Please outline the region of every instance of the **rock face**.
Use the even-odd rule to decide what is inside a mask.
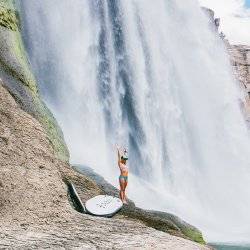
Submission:
[[[245,101],[242,106],[244,106],[244,110],[247,122],[250,123],[250,45],[234,45],[230,44],[228,40],[226,38],[223,33],[218,34],[220,35],[224,42],[226,47],[229,54],[232,67],[232,70],[235,76],[235,78],[239,83],[240,87],[244,90],[245,96]],[[206,8],[202,8],[205,13],[208,17],[210,21],[211,26],[215,31],[216,32],[218,31],[220,22],[218,18],[215,18],[213,10]]]
[[[111,219],[96,217],[79,213],[70,205],[67,194],[67,186],[64,182],[71,181],[81,186],[80,193],[82,199],[86,199],[101,191],[97,184],[88,177],[77,173],[67,164],[56,157],[54,149],[44,128],[34,117],[23,111],[1,82],[0,87],[0,187],[1,194],[0,199],[0,244],[3,249],[26,249],[37,248],[42,249],[46,248],[59,249],[92,249],[96,248],[105,249],[109,248],[152,249],[208,249],[208,247],[174,236],[147,226],[140,220],[124,214]]]
[[[227,47],[230,54],[231,58],[232,65],[234,69],[237,74],[237,78],[243,86],[244,86],[248,93],[250,92],[250,46],[238,45],[231,45]]]
[[[215,14],[214,11],[208,8],[202,7],[203,12],[206,14],[209,19],[211,28],[215,30],[215,31],[219,31],[218,30],[220,24],[220,20],[219,18],[215,18]]]
[[[245,100],[246,118],[249,123],[250,121],[250,46],[240,45],[233,45],[227,44],[227,46],[230,56],[231,62],[236,78],[239,82],[241,86],[245,91]]]
[[[3,81],[2,83],[10,92],[15,98],[22,108],[24,110],[39,120],[45,129],[50,141],[54,148],[57,156],[64,161],[68,161],[69,155],[68,150],[64,142],[62,133],[53,116],[41,100],[38,91],[36,82],[29,66],[19,30],[19,22],[17,12],[13,4],[12,0],[0,0],[0,73],[0,77]]]

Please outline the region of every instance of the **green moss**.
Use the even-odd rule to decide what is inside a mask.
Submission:
[[[29,63],[28,63],[25,49],[23,44],[22,39],[20,32],[16,32],[16,38],[13,48],[14,51],[16,56],[19,58],[19,62],[21,67],[23,71],[23,74],[19,75],[19,78],[23,83],[25,85],[29,88],[34,95],[38,95],[38,93],[37,84],[34,76],[31,70],[30,69]]]
[[[165,213],[158,212],[154,211],[147,211],[147,214],[141,211],[139,212],[141,213],[134,213],[135,217],[134,218],[139,219],[145,223],[146,225],[154,228],[161,231],[169,233],[169,234],[189,239],[190,240],[194,241],[201,244],[206,244],[206,243],[203,238],[202,233],[197,229],[183,222],[183,224],[177,221],[175,216]],[[131,218],[132,217],[133,217],[133,213],[129,213]],[[128,210],[124,213],[127,214]]]
[[[188,237],[190,239],[198,243],[202,244],[206,244],[206,243],[203,238],[202,233],[197,230],[196,230],[189,228],[187,229],[186,229],[182,231],[184,235]]]
[[[19,25],[19,21],[18,16],[14,8],[13,2],[10,0],[0,0],[0,25],[6,28],[14,31],[18,30]]]
[[[15,60],[9,61],[11,60],[6,60],[6,56],[1,56],[0,60],[2,65],[5,69],[7,71],[15,78],[21,81],[25,85],[30,88],[31,92],[37,96],[37,87],[35,79],[29,67],[29,62],[28,64],[26,53],[19,30],[19,19],[17,10],[16,10],[12,0],[0,0],[0,25],[6,28],[10,31],[15,31],[13,32],[6,32],[3,34],[4,40],[9,44],[5,47],[9,47],[7,54],[11,55],[8,57],[14,57]]]
[[[53,147],[58,158],[65,162],[68,162],[69,158],[69,152],[65,143],[64,139],[63,134],[56,120],[53,116],[49,109],[46,106],[40,99],[41,98],[36,98],[35,100],[35,104],[37,108],[37,113],[39,114],[37,118],[43,126],[47,132],[48,138]]]
[[[9,29],[14,31],[18,29],[18,21],[15,14],[12,10],[8,9],[9,10],[5,10],[1,8],[0,9],[0,25],[5,27]]]

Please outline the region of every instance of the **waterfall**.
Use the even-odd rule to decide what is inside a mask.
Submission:
[[[118,171],[115,147],[115,142],[128,148],[130,174],[128,195],[141,207],[171,212],[177,215],[201,229],[206,239],[210,241],[248,241],[250,234],[250,150],[249,133],[239,104],[242,98],[242,94],[233,76],[228,57],[223,43],[209,23],[196,0],[157,0],[153,1],[139,0],[19,0],[25,44],[34,73],[39,83],[41,95],[54,114],[62,128],[71,154],[71,162],[90,166],[112,183],[118,185]]]

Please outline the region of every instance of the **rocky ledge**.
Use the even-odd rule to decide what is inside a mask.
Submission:
[[[134,202],[130,200],[127,205],[124,205],[122,209],[114,218],[126,218],[133,219],[139,221],[148,226],[167,233],[180,237],[195,241],[199,243],[204,244],[205,243],[202,236],[201,232],[197,229],[179,218],[171,214],[157,211],[149,210],[144,210],[135,206]],[[85,178],[88,177],[88,183],[83,183],[79,180],[73,180],[75,186],[80,195],[81,200],[85,202],[88,199],[95,195],[104,194],[113,195],[111,196],[119,197],[119,190],[110,184],[101,176],[94,172],[91,168],[84,166],[79,165],[75,165],[73,168]],[[94,186],[95,184],[99,187],[92,190],[95,191],[90,196],[86,195],[86,189],[90,186]]]

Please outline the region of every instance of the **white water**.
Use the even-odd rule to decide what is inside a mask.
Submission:
[[[114,144],[117,142],[128,147],[130,171],[129,194],[140,206],[172,212],[201,229],[208,241],[250,241],[250,156],[249,152],[250,146],[249,136],[239,103],[241,94],[233,78],[228,59],[223,44],[210,27],[196,0],[157,0],[153,1],[139,0],[69,0],[19,0],[22,11],[24,34],[32,66],[39,81],[42,95],[61,125],[71,154],[71,161],[87,165],[93,168],[113,183],[117,183],[118,172]]]

